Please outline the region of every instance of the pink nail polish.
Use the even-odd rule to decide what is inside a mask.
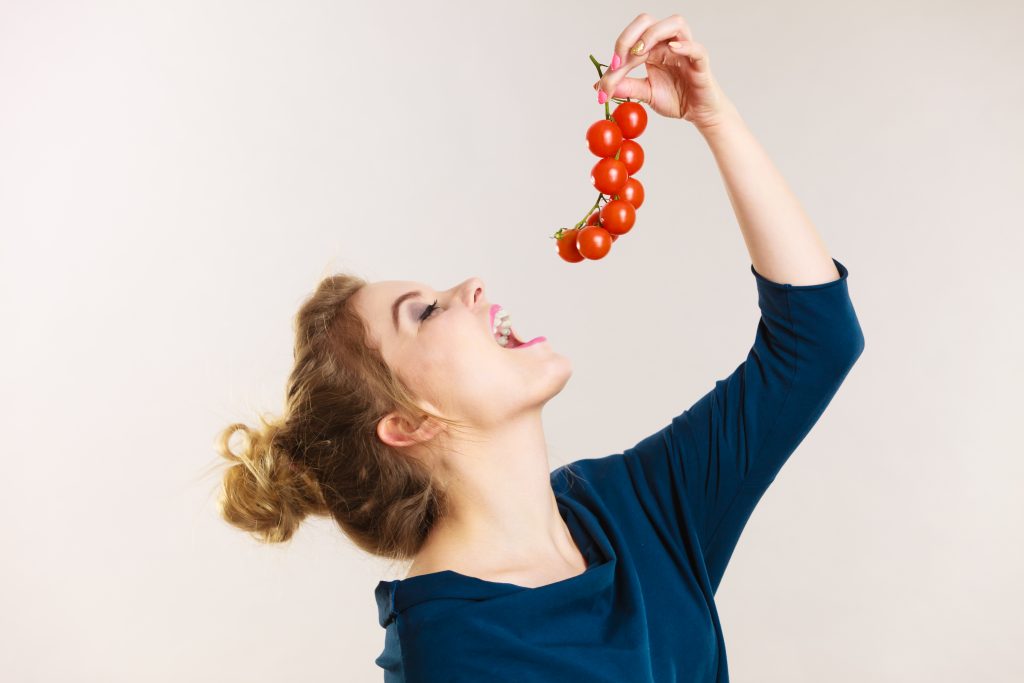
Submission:
[[[621,61],[617,53],[614,53],[610,63],[610,69],[614,71],[621,65]]]
[[[602,90],[598,90],[598,102],[599,104],[603,104],[607,101],[608,97],[606,93]]]

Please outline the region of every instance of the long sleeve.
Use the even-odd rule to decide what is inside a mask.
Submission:
[[[378,622],[388,630],[383,653],[376,660],[388,681],[443,681],[494,680],[541,681],[729,682],[722,629],[713,598],[745,524],[768,486],[825,410],[864,348],[864,339],[848,293],[846,267],[833,259],[841,278],[824,284],[795,286],[768,281],[753,269],[761,314],[751,350],[737,368],[663,428],[622,452],[567,463],[550,474],[552,489],[566,526],[587,562],[587,571],[538,588],[491,581],[447,570],[377,584]]]
[[[625,451],[621,457],[639,495],[651,496],[679,535],[685,514],[696,531],[713,590],[716,590],[745,524],[768,486],[819,418],[864,349],[864,337],[848,294],[847,269],[833,258],[841,278],[822,284],[796,286],[769,281],[750,266],[756,283],[761,314],[752,348],[743,362],[726,378],[716,381],[713,388],[663,428]]]

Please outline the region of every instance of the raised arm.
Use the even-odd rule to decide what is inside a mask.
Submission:
[[[647,13],[641,13],[629,23],[617,38],[610,68],[594,85],[601,103],[610,96],[640,99],[661,116],[688,121],[703,135],[716,159],[754,267],[763,276],[771,281],[796,285],[818,284],[838,279],[839,275],[820,237],[799,203],[712,73],[708,49],[694,39],[691,28],[682,16],[674,14],[659,21]],[[627,75],[642,64],[648,73],[644,79]]]
[[[717,588],[742,530],[760,498],[827,407],[864,348],[864,337],[849,295],[846,267],[831,257],[810,220],[763,149],[711,75],[706,48],[692,40],[688,25],[677,14],[658,23],[642,14],[620,36],[615,55],[637,43],[647,46],[627,59],[625,69],[604,76],[594,87],[608,87],[615,95],[644,98],[657,112],[691,121],[706,140],[716,160],[750,255],[761,315],[749,354],[733,371],[663,428],[620,454],[580,462],[598,494],[645,510],[643,517],[659,529],[657,536],[686,546],[698,542],[713,592]],[[648,64],[648,79],[625,78],[625,72],[642,62]]]
[[[727,102],[718,122],[698,129],[706,140],[716,161],[755,270],[769,281],[794,285],[822,284],[839,278],[839,274],[818,232],[782,176],[731,102]]]

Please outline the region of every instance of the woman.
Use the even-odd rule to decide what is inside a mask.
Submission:
[[[542,407],[566,385],[572,366],[545,341],[520,349],[499,346],[493,317],[499,310],[476,277],[439,293],[417,282],[367,282],[343,274],[324,279],[297,315],[295,366],[288,383],[286,416],[256,429],[234,424],[221,434],[221,453],[240,465],[226,471],[222,511],[227,520],[270,541],[286,541],[306,514],[330,515],[361,548],[380,557],[413,561],[406,578],[378,583],[375,594],[386,647],[376,660],[387,681],[728,681],[726,657],[714,596],[743,527],[780,468],[814,425],[863,350],[864,338],[848,294],[846,267],[830,257],[813,226],[710,72],[707,52],[678,14],[659,21],[642,13],[619,35],[609,70],[594,86],[602,103],[609,96],[639,98],[664,117],[685,119],[698,128],[714,154],[748,248],[761,316],[750,353],[733,372],[669,424],[621,454],[575,461],[550,473],[541,416]],[[237,456],[228,446],[228,438],[239,429],[249,438]],[[647,78],[626,77],[639,64],[646,64]]]

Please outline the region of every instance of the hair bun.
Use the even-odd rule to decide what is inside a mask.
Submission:
[[[218,503],[221,516],[229,523],[252,534],[261,541],[271,543],[288,541],[305,518],[311,514],[324,514],[325,508],[321,492],[315,480],[302,465],[296,464],[285,450],[279,446],[280,435],[284,428],[282,422],[267,422],[261,415],[262,428],[253,428],[241,423],[235,423],[222,430],[217,440],[217,450],[231,465],[224,474],[222,491]],[[230,447],[230,439],[238,431],[245,437],[241,449],[237,452]]]

